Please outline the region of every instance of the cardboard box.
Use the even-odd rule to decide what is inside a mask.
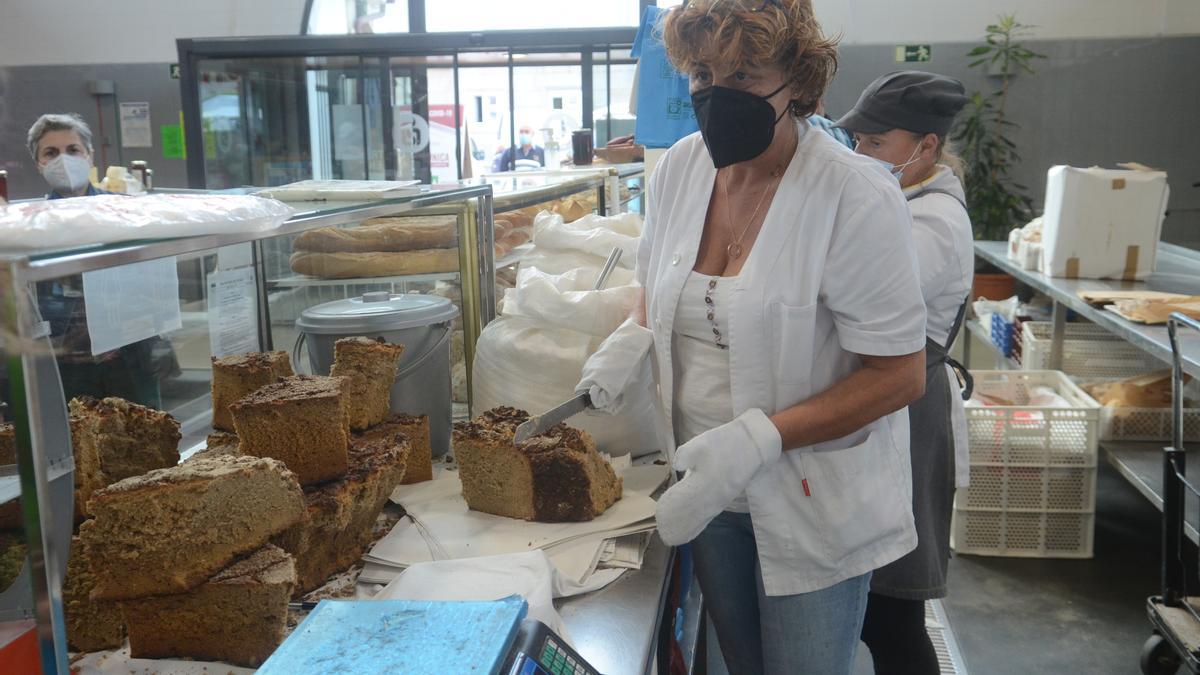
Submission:
[[[1045,203],[1043,245],[1043,270],[1052,277],[1081,278],[1112,278],[1132,281],[1145,278],[1153,272],[1156,253],[1169,194],[1165,172],[1150,170],[1122,170],[1055,166],[1048,171]]]

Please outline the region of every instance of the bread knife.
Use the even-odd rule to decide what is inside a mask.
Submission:
[[[514,444],[520,444],[535,436],[543,433],[578,413],[592,407],[590,396],[586,391],[575,396],[563,403],[537,416],[532,417],[517,427],[514,436]]]

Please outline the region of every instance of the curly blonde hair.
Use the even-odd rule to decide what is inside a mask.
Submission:
[[[791,88],[791,111],[797,117],[806,117],[814,113],[837,69],[837,40],[825,37],[815,17],[810,0],[693,0],[669,11],[660,27],[669,59],[680,72],[687,73],[696,65],[701,63],[720,68],[722,75],[729,75],[747,65],[780,67],[787,75]]]

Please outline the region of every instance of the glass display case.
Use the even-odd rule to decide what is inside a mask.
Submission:
[[[293,347],[298,313],[317,304],[377,290],[399,293],[439,291],[438,284],[454,285],[452,300],[461,312],[463,374],[468,373],[476,336],[495,315],[492,196],[490,184],[426,186],[412,195],[367,202],[293,202],[294,215],[277,228],[264,231],[127,242],[67,250],[0,252],[0,421],[13,424],[11,436],[0,430],[0,652],[0,663],[17,656],[7,649],[24,649],[33,660],[22,665],[49,673],[67,673],[67,646],[61,593],[74,522],[74,461],[65,402],[75,395],[117,396],[171,413],[181,424],[180,458],[204,446],[211,422],[211,357]],[[329,279],[294,272],[289,263],[296,239],[305,232],[358,224],[376,218],[412,217],[441,217],[455,228],[454,261],[436,273]],[[137,334],[136,319],[153,320],[152,337],[137,336],[94,357],[99,326],[106,322]],[[104,318],[94,306],[85,314],[85,288],[94,300],[107,293]],[[86,339],[82,346],[65,337],[78,329]]]
[[[43,672],[65,672],[66,636],[61,594],[73,523],[74,463],[65,401],[76,395],[117,396],[168,412],[181,423],[180,459],[204,447],[211,428],[211,358],[250,351],[296,350],[296,321],[305,310],[324,303],[385,290],[388,294],[427,293],[447,297],[462,311],[450,349],[455,418],[469,414],[471,367],[478,335],[495,316],[503,288],[510,286],[525,249],[497,236],[497,225],[523,211],[530,220],[543,209],[559,210],[567,219],[628,209],[639,200],[642,165],[596,166],[558,171],[495,174],[450,185],[426,186],[417,194],[373,202],[290,202],[295,213],[278,228],[268,231],[130,242],[68,250],[24,252],[0,251],[0,398],[2,419],[15,425],[15,442],[0,441],[0,586],[0,650],[15,633],[37,652]],[[404,223],[413,218],[450,224],[455,232],[452,262],[416,272],[403,268],[348,275],[300,268],[293,261],[302,235],[378,222]],[[66,303],[65,317],[75,316],[84,308],[82,290],[100,274],[122,273],[128,298],[116,297],[116,304],[140,307],[143,293],[171,306],[178,320],[158,333],[117,347],[98,359],[73,359],[62,320],[49,315],[64,308],[38,301],[44,295]]]

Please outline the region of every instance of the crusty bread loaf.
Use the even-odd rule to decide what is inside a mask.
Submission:
[[[369,440],[357,439],[352,443],[350,453],[350,469],[343,479],[304,489],[308,515],[304,521],[285,532],[277,542],[281,547],[291,551],[296,559],[298,580],[297,594],[308,592],[324,584],[329,577],[345,570],[360,559],[371,539],[375,522],[395,487],[403,477],[410,446],[403,433],[395,432]]]
[[[407,465],[402,484],[411,484],[433,479],[430,428],[428,415],[416,415],[396,414],[379,424],[357,434],[356,438],[366,441],[391,437],[397,433],[403,434],[408,440],[411,447],[407,460]]]
[[[288,604],[296,582],[295,566],[292,557],[275,546],[267,545],[215,574],[200,586],[186,593],[128,600],[120,603],[123,616],[129,628],[130,653],[133,658],[155,658],[182,657],[256,667],[268,658],[283,640],[287,621]]]
[[[511,224],[511,228],[527,228],[532,226],[536,211],[530,213],[524,210],[515,210],[498,214],[494,217],[496,221],[502,219]]]
[[[546,522],[585,521],[594,519],[621,497],[622,482],[605,459],[599,455],[591,438],[586,432],[560,424],[546,433],[514,446],[513,437],[517,426],[530,418],[524,411],[502,407],[490,410],[470,422],[455,424],[454,449],[465,498],[470,509],[509,517]]]
[[[167,413],[133,403],[117,397],[96,399],[87,395],[70,400],[69,405],[73,450],[76,463],[76,499],[75,508],[77,520],[87,517],[87,503],[94,491],[129,477],[141,475],[152,470],[176,465],[179,461],[178,444],[181,438],[179,422]]]
[[[228,406],[262,387],[294,374],[287,351],[275,351],[264,353],[256,352],[212,359],[212,393],[213,427],[219,430],[230,432],[234,431],[233,419]]]
[[[280,462],[270,459],[222,456],[192,461],[118,482],[95,493],[89,505],[94,516],[79,528],[96,579],[92,598],[117,600],[180,593],[191,590],[241,556],[261,547],[271,538],[301,520],[304,512],[303,494],[295,476]]]
[[[0,466],[16,464],[15,434],[13,424],[0,424]],[[21,528],[21,515],[19,499],[13,499],[0,504],[0,530],[9,530]]]
[[[12,532],[0,531],[0,593],[7,590],[19,576],[26,562],[28,550],[24,535],[20,532]]]
[[[342,228],[336,227],[319,228],[301,234],[294,243],[294,250],[331,253],[336,252],[399,252],[426,249],[453,248],[457,246],[458,234],[457,217],[453,215],[441,216],[415,216],[385,217],[371,219],[358,226]]]
[[[400,252],[362,252],[358,253],[340,252],[329,253],[306,251],[295,251],[290,258],[291,269],[297,273],[316,277],[337,279],[442,273],[459,271],[459,253],[457,248],[439,248]]]
[[[97,575],[93,570],[87,551],[80,538],[72,537],[66,575],[62,589],[62,599],[68,644],[73,651],[88,652],[120,648],[124,642],[125,630],[118,603],[111,601],[90,599]],[[120,570],[108,570],[105,574],[113,574]]]
[[[167,413],[143,406],[115,397],[100,399],[85,396],[73,399],[69,405],[71,415],[81,418],[86,422],[80,439],[86,449],[90,445],[95,451],[100,473],[107,484],[142,474],[154,469],[173,466],[179,462],[178,444],[181,438],[180,423]]]
[[[296,474],[302,485],[310,485],[341,477],[347,471],[347,453],[349,438],[348,418],[342,378],[302,376],[287,377],[276,383],[268,385],[230,405],[239,441],[239,451],[242,455],[277,458]]]
[[[380,423],[390,414],[390,394],[398,371],[399,361],[404,350],[403,345],[389,344],[381,338],[373,339],[359,336],[339,339],[334,343],[334,360],[330,372],[330,376],[344,378],[343,392],[348,413],[350,429],[361,430]]]

